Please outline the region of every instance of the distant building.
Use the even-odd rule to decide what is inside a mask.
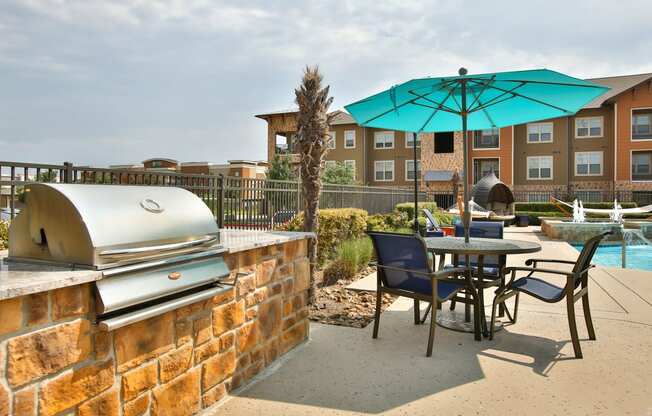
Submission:
[[[225,164],[219,164],[205,161],[201,162],[180,162],[174,159],[162,158],[152,158],[142,162],[141,164],[132,164],[110,165],[109,169],[149,172],[177,172],[189,174],[195,174],[218,175],[264,179],[269,165],[266,161],[235,160],[230,160]]]

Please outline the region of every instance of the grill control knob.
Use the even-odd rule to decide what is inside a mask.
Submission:
[[[168,279],[173,280],[177,280],[181,277],[181,273],[179,272],[173,272],[168,275]]]

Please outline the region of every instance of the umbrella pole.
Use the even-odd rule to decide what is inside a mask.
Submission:
[[[466,80],[462,79],[461,81],[461,99],[462,109],[461,113],[462,117],[463,147],[463,151],[464,159],[463,163],[464,169],[464,174],[463,178],[464,182],[464,211],[462,217],[464,232],[465,243],[469,242],[470,229],[471,213],[469,209],[469,195],[468,188],[469,186],[468,181],[470,177],[468,166],[468,154],[467,119],[466,86]],[[460,71],[460,75],[463,75]]]
[[[414,182],[414,225],[415,233],[419,234],[418,213],[418,189],[417,166],[416,138],[416,133],[409,133],[414,134],[413,139],[413,160]]]

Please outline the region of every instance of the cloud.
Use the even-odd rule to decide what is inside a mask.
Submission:
[[[182,160],[206,160],[221,162],[229,159],[266,158],[266,123],[253,117],[256,113],[292,106],[294,89],[306,64],[319,64],[333,92],[335,108],[413,77],[454,74],[461,65],[474,72],[546,67],[581,77],[652,72],[652,35],[648,29],[652,7],[647,0],[616,3],[609,1],[502,1],[492,2],[448,0],[402,1],[351,0],[304,2],[274,0],[237,2],[198,0],[118,1],[6,0],[0,12],[0,108],[4,109],[0,124],[3,159],[56,162],[68,160],[97,164],[127,163],[162,154]]]

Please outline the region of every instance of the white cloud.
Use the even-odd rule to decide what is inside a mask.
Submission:
[[[341,0],[310,2],[267,0],[236,2],[202,0],[117,0],[113,1],[7,0],[0,11],[0,86],[3,91],[0,107],[8,109],[0,125],[0,135],[12,144],[3,146],[3,156],[22,160],[57,161],[67,159],[106,164],[141,160],[162,152],[177,159],[222,161],[233,158],[257,158],[265,158],[265,122],[252,117],[258,112],[291,106],[295,87],[306,64],[320,64],[338,107],[413,77],[455,74],[461,65],[474,72],[546,67],[582,77],[652,71],[652,35],[648,28],[652,7],[647,0],[631,0],[626,5],[611,1],[576,1],[548,0],[487,2],[450,0]]]

